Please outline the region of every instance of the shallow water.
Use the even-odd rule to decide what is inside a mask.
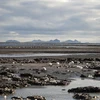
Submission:
[[[8,100],[12,100],[10,98],[13,96],[19,96],[26,97],[32,95],[41,95],[45,97],[46,97],[47,100],[53,100],[51,99],[60,100],[75,100],[72,98],[73,94],[72,93],[68,93],[67,90],[71,88],[79,87],[82,86],[80,87],[89,86],[96,86],[100,87],[100,81],[96,80],[84,79],[86,80],[77,79],[75,80],[74,81],[69,84],[71,85],[65,86],[51,86],[37,87],[36,86],[29,88],[17,89],[15,94],[13,95],[8,96],[7,99]],[[1,96],[0,95],[0,100],[4,100],[5,99]],[[91,94],[94,95],[98,95],[99,97],[100,93],[96,93],[98,94]],[[62,89],[65,89],[65,91],[62,91]]]
[[[98,55],[100,53],[12,53],[10,54],[0,54],[0,57],[34,57],[41,56],[39,57],[46,56],[44,57],[49,56],[68,56],[79,55],[83,56],[81,55]]]

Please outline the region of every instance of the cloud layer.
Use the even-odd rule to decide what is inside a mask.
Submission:
[[[100,1],[98,0],[54,0],[56,1],[50,0],[0,0],[0,40],[3,41],[10,39],[16,39],[22,41],[29,41],[35,39],[39,39],[46,40],[53,39],[57,38],[63,41],[65,40],[72,39],[77,39],[83,42],[100,42],[100,27]]]

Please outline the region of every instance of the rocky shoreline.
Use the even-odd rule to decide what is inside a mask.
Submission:
[[[6,95],[14,93],[14,91],[9,91],[12,90],[16,90],[17,88],[21,88],[33,86],[35,85],[40,86],[45,86],[49,85],[60,86],[69,85],[71,81],[72,82],[73,82],[72,78],[78,77],[79,78],[87,78],[96,80],[95,79],[100,76],[99,75],[100,71],[99,72],[100,66],[100,58],[75,58],[70,58],[60,57],[62,58],[56,57],[35,57],[37,58],[33,57],[35,58],[0,58],[0,91],[3,90],[0,93],[2,95]],[[82,93],[87,93],[85,92],[84,92]],[[76,91],[78,90],[77,88]]]

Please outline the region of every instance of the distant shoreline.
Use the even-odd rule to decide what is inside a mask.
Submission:
[[[93,48],[95,47],[91,48],[90,47],[86,48],[88,47],[78,48],[79,47],[75,48],[0,48],[0,54],[14,53],[100,53],[100,47],[96,46],[98,47]]]

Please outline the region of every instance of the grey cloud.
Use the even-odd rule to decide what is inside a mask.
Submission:
[[[68,35],[71,37],[73,33],[74,34],[75,34],[81,38],[82,36],[83,38],[83,33],[88,34],[86,35],[91,36],[91,34],[93,31],[97,34],[99,35],[98,31],[100,31],[99,25],[100,27],[99,18],[99,6],[100,2],[97,0],[96,1],[98,2],[90,1],[92,0],[77,1],[71,0],[71,2],[65,2],[62,0],[63,2],[59,1],[61,0],[56,1],[44,0],[8,0],[10,1],[4,0],[0,0],[0,12],[2,13],[0,16],[0,33],[1,35],[3,31],[6,34],[10,32],[11,31],[18,32],[20,37],[21,33],[22,35],[33,34],[46,35],[50,34],[54,35],[59,34],[64,35]],[[95,19],[97,20],[92,20]],[[68,34],[72,34],[70,35]]]

